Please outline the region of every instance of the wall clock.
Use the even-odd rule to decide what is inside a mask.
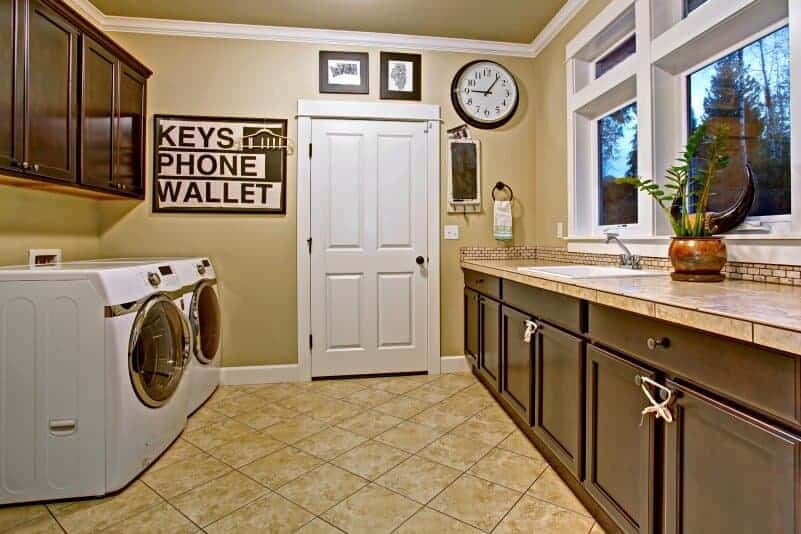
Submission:
[[[518,106],[519,95],[517,83],[513,75],[504,67],[496,62],[485,60],[478,60],[467,64],[458,71],[453,80],[451,90],[451,99],[454,107],[460,117],[471,126],[484,129],[490,129],[497,128],[507,123],[514,115]]]

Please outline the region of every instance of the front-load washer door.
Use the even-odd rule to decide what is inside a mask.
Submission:
[[[146,405],[152,408],[158,408],[167,402],[177,389],[189,356],[190,338],[189,328],[180,309],[165,295],[158,295],[147,301],[139,312],[135,321],[129,346],[129,368],[132,385],[137,396]]]
[[[213,284],[209,282],[201,282],[195,290],[192,299],[190,316],[192,321],[192,328],[195,336],[194,351],[196,357],[201,364],[208,364],[213,360],[219,350],[221,334],[221,316],[218,296]]]

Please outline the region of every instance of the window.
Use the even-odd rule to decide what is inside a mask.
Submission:
[[[736,202],[746,180],[745,164],[749,161],[753,170],[758,192],[749,216],[773,216],[790,214],[791,192],[790,137],[791,126],[790,96],[789,28],[786,26],[721,58],[688,76],[688,124],[690,132],[705,121],[712,130],[719,126],[726,126],[731,133],[731,164],[716,180],[709,209],[719,211],[727,208]]]
[[[595,78],[597,79],[630,56],[636,54],[636,34],[632,34],[621,43],[596,62],[595,67]]]
[[[707,2],[707,0],[684,0],[684,12],[686,16],[693,11],[699,7],[703,4]]]
[[[637,189],[632,185],[619,183],[618,178],[638,176],[637,161],[638,142],[637,133],[637,107],[635,102],[599,119],[597,129],[597,137],[599,160],[598,164],[599,226],[630,224],[637,224]]]

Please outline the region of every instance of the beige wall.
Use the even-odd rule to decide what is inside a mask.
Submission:
[[[533,104],[536,125],[535,142],[537,156],[533,174],[536,182],[533,210],[535,214],[533,226],[536,230],[530,238],[538,245],[564,246],[564,241],[557,239],[557,222],[564,222],[564,230],[568,232],[567,195],[567,159],[565,47],[569,41],[609,4],[611,0],[591,0],[532,62],[537,85]]]
[[[296,158],[289,158],[286,216],[194,215],[152,214],[149,196],[146,202],[104,202],[100,208],[100,253],[105,256],[181,255],[210,255],[217,268],[223,294],[225,366],[289,363],[297,361],[296,290]],[[318,46],[257,41],[187,38],[116,33],[113,37],[155,72],[148,85],[148,114],[195,114],[289,119],[289,136],[296,137],[295,112],[298,98],[343,98],[317,94]],[[483,191],[488,197],[490,184],[501,178],[513,187],[518,201],[515,207],[515,243],[531,243],[534,239],[534,125],[538,122],[531,104],[532,60],[522,58],[496,58],[513,72],[521,85],[521,104],[515,119],[502,129],[488,132],[472,130],[482,142]],[[493,245],[491,218],[488,213],[468,216],[447,215],[442,200],[443,224],[459,224],[462,233],[459,241],[442,241],[442,354],[462,354],[462,278],[458,263],[458,247],[468,245]],[[442,106],[445,129],[459,123],[450,103],[449,93],[452,76],[465,63],[477,57],[471,55],[423,52],[423,102]],[[379,49],[370,49],[371,95],[345,98],[378,99]],[[442,198],[446,196],[445,171],[443,158]],[[151,180],[151,161],[148,157],[148,188]],[[148,134],[153,128],[149,119]]]
[[[0,265],[28,263],[28,248],[61,248],[65,260],[75,260],[99,256],[99,201],[66,195],[7,186],[0,186]]]

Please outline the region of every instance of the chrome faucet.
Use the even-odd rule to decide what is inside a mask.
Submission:
[[[608,244],[614,241],[624,252],[620,256],[619,266],[623,268],[627,268],[635,270],[641,270],[641,257],[637,255],[632,254],[626,245],[619,239],[619,234],[612,232],[606,232],[606,243]]]

